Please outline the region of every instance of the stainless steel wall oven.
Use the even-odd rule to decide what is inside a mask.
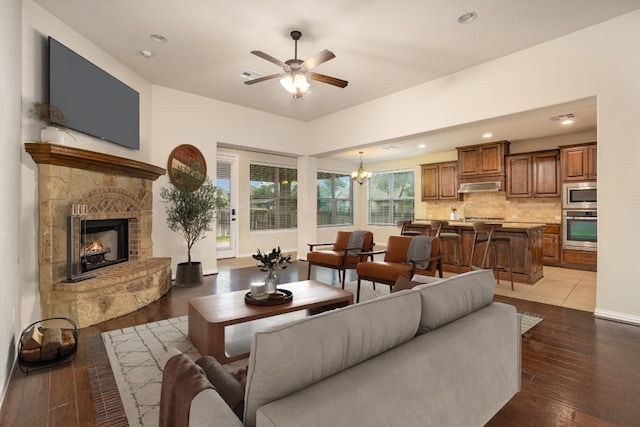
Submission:
[[[597,210],[563,210],[563,244],[565,249],[569,249],[593,251],[597,251]]]

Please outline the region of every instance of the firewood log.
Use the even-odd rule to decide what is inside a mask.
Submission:
[[[72,351],[75,347],[76,343],[74,335],[72,330],[68,329],[63,329],[61,332],[62,343],[59,351],[61,356],[67,354]]]
[[[58,355],[58,352],[62,344],[62,336],[60,328],[46,328],[43,333],[43,337],[41,359],[43,361],[47,361],[55,359]]]
[[[23,349],[27,350],[38,349],[40,348],[42,344],[43,335],[38,327],[34,326],[33,328],[26,333],[23,339]]]
[[[22,359],[23,359],[28,362],[36,362],[40,361],[41,357],[41,350],[39,346],[38,348],[32,349],[23,349],[22,354]]]

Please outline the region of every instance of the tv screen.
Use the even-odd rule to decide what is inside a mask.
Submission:
[[[49,36],[49,104],[59,108],[65,116],[66,123],[57,123],[71,129],[133,149],[139,149],[139,93]]]

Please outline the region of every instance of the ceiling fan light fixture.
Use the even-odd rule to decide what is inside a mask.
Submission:
[[[304,75],[299,73],[291,74],[284,77],[280,80],[281,85],[290,93],[294,94],[301,93],[299,92],[305,93],[309,89],[310,85]]]

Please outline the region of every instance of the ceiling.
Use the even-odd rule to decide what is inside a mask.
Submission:
[[[516,52],[640,8],[640,0],[483,0],[398,0],[393,2],[382,0],[329,0],[319,1],[245,0],[184,0],[180,1],[134,0],[87,1],[83,0],[33,0],[38,4],[146,79],[155,84],[299,120],[308,121]],[[312,81],[311,91],[295,101],[275,79],[247,86],[241,74],[246,71],[267,75],[282,71],[274,64],[251,54],[251,50],[260,50],[283,61],[294,57],[294,43],[289,35],[292,30],[300,30],[303,36],[298,43],[298,57],[304,60],[327,48],[337,57],[319,66],[313,71],[350,81],[345,89]],[[505,118],[502,130],[496,125],[492,131],[497,139],[535,138],[553,131],[541,129],[541,125],[530,126],[526,115]],[[583,108],[582,129],[595,129],[595,100],[577,102],[576,108]],[[577,111],[564,111],[574,106],[568,105],[561,110],[531,112],[531,119],[538,115],[550,123],[549,116]],[[457,23],[458,17],[467,12],[477,12],[477,20],[464,25]],[[480,131],[481,125],[446,130],[447,132]],[[167,43],[156,43],[149,37],[157,33],[167,38]],[[152,49],[156,56],[147,59],[139,53],[141,49]],[[444,131],[428,136],[438,145]]]
[[[359,160],[359,152],[363,151],[364,162],[373,162],[411,157],[453,150],[457,147],[494,141],[507,140],[513,144],[522,141],[555,137],[571,134],[597,131],[597,101],[595,97],[589,98],[496,118],[442,129],[432,132],[380,143],[365,147],[321,155],[328,158],[355,161]],[[573,123],[569,125],[560,124],[563,118],[569,114],[573,115]],[[483,137],[487,132],[492,135]]]

